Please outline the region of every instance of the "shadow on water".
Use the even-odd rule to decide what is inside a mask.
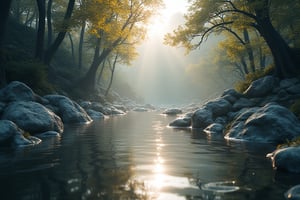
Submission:
[[[99,199],[115,200],[136,199],[145,200],[149,199],[178,200],[184,199],[188,200],[197,199],[209,200],[220,199],[228,200],[265,199],[283,199],[284,192],[292,186],[298,184],[300,176],[291,174],[274,171],[271,167],[270,161],[265,158],[265,154],[273,150],[274,146],[266,144],[237,143],[227,142],[221,137],[209,137],[200,130],[182,129],[173,129],[166,126],[174,117],[162,116],[155,112],[143,113],[131,112],[124,116],[119,116],[85,125],[70,125],[65,127],[65,131],[61,138],[49,138],[44,140],[42,144],[33,147],[11,150],[6,147],[0,147],[0,193],[1,199]]]

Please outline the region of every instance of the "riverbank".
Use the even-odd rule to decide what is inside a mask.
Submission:
[[[184,114],[174,121],[170,122],[169,126],[176,128],[191,128],[202,129],[207,134],[212,137],[217,135],[222,136],[227,140],[237,142],[266,143],[271,143],[285,147],[278,150],[274,149],[273,153],[268,154],[272,161],[274,168],[293,172],[300,173],[300,169],[294,166],[299,166],[300,162],[300,147],[297,143],[293,143],[293,147],[289,147],[281,144],[291,141],[300,137],[300,123],[296,113],[291,112],[291,107],[296,111],[299,104],[300,94],[300,80],[296,78],[290,79],[280,80],[272,76],[266,76],[255,81],[242,93],[240,93],[232,89],[226,90],[222,95],[215,99],[209,101],[200,106],[195,108],[191,111]]]
[[[17,147],[31,145],[35,145],[40,143],[44,137],[60,137],[64,130],[64,125],[76,123],[83,124],[90,123],[94,120],[103,119],[106,117],[113,115],[123,115],[130,109],[153,109],[152,105],[138,105],[132,101],[127,99],[122,102],[114,104],[107,102],[95,102],[83,101],[77,102],[65,96],[56,94],[47,95],[42,97],[38,95],[30,88],[22,82],[13,81],[4,88],[0,90],[0,111],[1,115],[0,126],[0,145]]]

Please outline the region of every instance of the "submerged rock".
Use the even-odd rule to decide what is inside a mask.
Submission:
[[[93,121],[90,117],[82,107],[78,104],[67,97],[60,95],[48,95],[43,98],[45,98],[50,102],[51,106],[58,108],[58,113],[57,113],[61,118],[64,123],[85,123]]]
[[[2,119],[10,120],[17,124],[21,129],[28,132],[32,134],[40,133],[48,131],[56,131],[62,134],[63,130],[63,124],[61,120],[58,116],[48,109],[42,105],[38,103],[29,101],[25,102],[26,101],[16,101],[9,104],[5,109],[2,116]]]
[[[281,143],[287,140],[291,140],[295,137],[300,135],[300,125],[297,117],[286,108],[277,104],[270,103],[259,109],[252,109],[243,113],[236,118],[233,122],[229,131],[224,138],[229,139],[234,139],[251,141],[262,142],[266,142]]]

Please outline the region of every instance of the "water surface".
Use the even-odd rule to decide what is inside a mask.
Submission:
[[[61,138],[54,138],[44,139],[40,145],[12,150],[5,147],[0,147],[0,199],[98,199],[116,200],[134,199],[173,200],[196,199],[235,199],[239,200],[250,199],[284,199],[283,193],[293,186],[300,183],[300,175],[274,171],[269,160],[265,156],[275,148],[272,144],[259,144],[227,142],[221,137],[210,137],[198,130],[171,129],[166,126],[174,117],[163,116],[156,112],[130,112],[126,115],[113,117],[86,125],[70,125],[65,127],[65,131]]]

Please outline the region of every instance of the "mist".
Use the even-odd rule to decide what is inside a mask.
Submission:
[[[219,95],[224,89],[233,87],[233,83],[236,79],[228,73],[221,72],[219,66],[215,66],[214,59],[217,47],[221,37],[215,36],[211,37],[198,49],[186,54],[186,49],[167,46],[163,44],[163,40],[164,34],[157,33],[148,36],[146,40],[138,47],[139,57],[129,66],[118,66],[118,73],[123,79],[127,80],[128,84],[139,98],[143,99],[145,103],[150,103],[156,105],[178,105],[204,101],[212,97]],[[184,24],[183,13],[177,12],[172,16],[168,22],[168,26],[166,29],[169,33],[180,24]]]

